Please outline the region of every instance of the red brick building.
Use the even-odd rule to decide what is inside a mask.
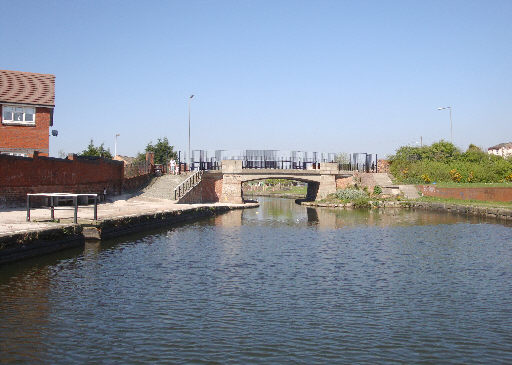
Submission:
[[[49,156],[49,140],[50,128],[53,124],[53,113],[55,105],[55,76],[50,74],[42,74],[14,71],[0,70],[0,113],[1,117],[0,132],[0,154],[9,154],[23,156],[31,156],[34,151],[39,151],[41,155]]]

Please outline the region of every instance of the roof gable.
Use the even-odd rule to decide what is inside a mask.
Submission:
[[[42,74],[16,71],[0,70],[0,102],[35,105],[39,105],[53,107],[55,106],[55,76],[50,74]]]

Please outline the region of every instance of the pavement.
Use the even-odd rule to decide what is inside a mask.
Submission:
[[[166,199],[149,197],[144,194],[140,194],[135,196],[126,194],[117,196],[110,202],[102,203],[98,205],[98,220],[104,220],[119,217],[175,210],[185,210],[189,208],[194,208],[202,206],[239,206],[242,204],[213,203],[207,204],[177,204],[176,201]],[[66,226],[73,223],[73,217],[74,211],[72,206],[65,206],[55,210],[55,221],[50,221],[50,210],[47,208],[35,208],[31,209],[31,222],[26,222],[26,209],[22,207],[18,208],[0,209],[0,235],[4,235],[34,231],[62,226]],[[92,204],[87,207],[79,207],[78,212],[78,223],[94,222]]]

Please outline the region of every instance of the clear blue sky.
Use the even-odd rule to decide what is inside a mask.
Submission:
[[[179,150],[187,147],[187,97],[195,93],[192,105],[192,149],[293,149],[315,151],[393,153],[398,146],[418,142],[421,135],[425,144],[450,136],[448,111],[436,111],[437,106],[453,106],[454,142],[465,149],[470,142],[485,147],[512,140],[512,1],[340,1],[242,1],[28,1],[3,1],[0,34],[3,55],[0,69],[56,74],[55,128],[59,130],[59,136],[50,140],[50,154],[78,152],[85,148],[90,138],[113,149],[113,135],[120,132],[118,154],[131,155],[143,150],[147,142],[166,135]]]

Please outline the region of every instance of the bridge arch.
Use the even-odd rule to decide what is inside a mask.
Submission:
[[[318,191],[321,182],[317,179],[304,177],[290,176],[283,175],[278,177],[274,175],[273,176],[269,176],[262,178],[254,178],[250,177],[242,178],[242,199],[243,197],[243,184],[248,183],[254,181],[263,181],[273,179],[293,181],[297,181],[302,182],[307,184],[307,188],[306,197],[307,200],[316,200]]]

